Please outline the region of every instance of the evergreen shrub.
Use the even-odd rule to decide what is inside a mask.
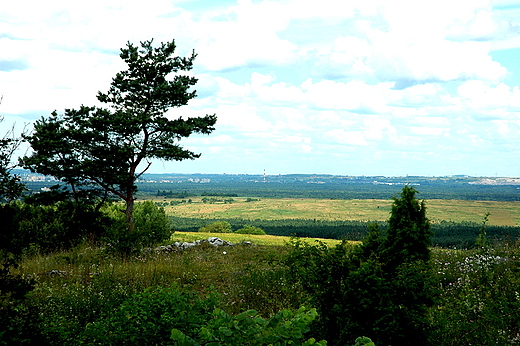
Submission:
[[[235,233],[242,234],[262,235],[266,235],[266,232],[262,229],[258,227],[249,225],[247,225],[242,228],[235,231]]]
[[[199,232],[210,233],[231,233],[233,232],[232,227],[230,223],[226,221],[216,221],[210,224],[199,228]]]

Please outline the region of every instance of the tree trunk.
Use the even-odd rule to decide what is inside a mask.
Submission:
[[[133,232],[135,227],[134,222],[133,212],[134,210],[134,200],[133,195],[132,193],[126,201],[126,209],[125,211],[127,226],[128,231],[131,233]]]
[[[126,216],[127,228],[129,233],[133,233],[135,226],[133,214],[134,210],[134,205],[135,199],[133,195],[134,193],[134,183],[136,179],[135,174],[136,169],[140,161],[139,157],[136,163],[132,164],[130,167],[128,178],[126,186],[126,194],[125,198],[126,204],[126,208],[125,212]]]

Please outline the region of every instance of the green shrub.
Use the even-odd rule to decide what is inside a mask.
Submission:
[[[226,221],[217,221],[207,225],[200,228],[199,227],[199,232],[212,233],[232,233],[232,227],[230,223]]]
[[[215,309],[212,318],[208,320],[206,324],[199,329],[196,337],[191,337],[185,334],[185,332],[177,328],[172,330],[171,337],[178,346],[192,346],[211,345],[234,346],[250,345],[252,346],[275,345],[326,345],[326,341],[317,341],[312,338],[305,340],[304,335],[310,330],[309,325],[316,317],[317,313],[315,309],[309,309],[301,308],[295,312],[288,310],[282,310],[269,319],[265,319],[259,316],[256,310],[249,310],[232,317],[221,309]]]
[[[292,241],[293,251],[285,261],[291,276],[310,294],[312,303],[318,310],[320,317],[313,327],[320,337],[329,340],[335,345],[351,344],[358,335],[367,335],[378,344],[407,345],[425,344],[427,339],[428,321],[428,308],[433,305],[433,290],[434,284],[433,273],[430,263],[430,239],[429,222],[426,217],[424,202],[419,202],[415,197],[416,190],[406,185],[399,199],[395,197],[387,231],[383,233],[377,225],[373,226],[368,236],[361,245],[351,246],[345,242],[330,249],[324,244],[310,245],[301,241]]]
[[[85,239],[96,239],[101,236],[109,223],[108,219],[90,205],[68,201],[61,202],[50,206],[42,206],[18,202],[0,205],[0,217],[2,224],[0,231],[0,249],[19,255],[25,250],[30,248],[37,249],[44,253],[70,248],[78,244]]]
[[[289,280],[286,267],[276,265],[276,260],[272,259],[268,259],[267,265],[257,264],[247,266],[238,278],[240,279],[239,284],[233,286],[233,311],[238,312],[253,309],[257,310],[261,315],[266,316],[272,315],[277,312],[284,309],[296,309],[308,302],[308,296],[299,284]]]
[[[91,278],[82,280],[76,280],[72,277],[60,278],[62,285],[57,285],[53,282],[56,278],[40,284],[29,298],[33,306],[37,306],[41,314],[41,329],[48,345],[77,345],[77,339],[88,324],[112,312],[126,299],[133,293],[134,288],[128,284],[124,284],[109,275],[102,274]]]
[[[261,235],[265,235],[266,233],[264,230],[258,227],[249,225],[247,225],[242,228],[236,231],[235,233],[244,234]]]
[[[133,232],[129,232],[127,228],[126,216],[118,204],[112,204],[103,208],[103,211],[112,219],[112,223],[106,233],[105,241],[118,253],[127,254],[138,251],[144,247],[154,245],[170,238],[173,232],[171,219],[167,216],[163,208],[156,205],[151,201],[143,201],[145,202],[136,203],[134,209],[134,216],[135,228]]]
[[[43,340],[39,328],[39,315],[38,310],[27,305],[25,301],[26,296],[34,287],[36,281],[22,277],[21,275],[13,275],[11,271],[16,265],[11,255],[0,251],[0,345],[32,345],[34,344],[43,345]]]
[[[370,338],[366,337],[358,337],[355,341],[355,345],[353,346],[375,346],[375,345]]]
[[[96,321],[87,325],[80,337],[79,345],[120,345],[124,346],[137,345],[176,345],[170,337],[173,328],[181,330],[193,337],[195,332],[211,318],[211,314],[217,303],[217,298],[214,294],[201,299],[195,292],[186,289],[182,290],[176,287],[168,288],[158,288],[147,289],[143,292],[133,295],[119,306],[115,311]]]

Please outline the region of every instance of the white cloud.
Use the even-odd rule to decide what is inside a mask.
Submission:
[[[470,109],[493,110],[502,109],[501,115],[502,114],[507,117],[510,111],[517,112],[520,110],[520,88],[516,86],[512,88],[503,83],[499,83],[495,85],[489,85],[483,81],[473,80],[464,83],[459,86],[458,91],[459,96],[461,97],[466,107]]]
[[[348,131],[341,129],[336,129],[328,131],[324,134],[327,139],[337,143],[352,146],[364,146],[368,145],[368,144],[362,131]]]
[[[308,153],[312,151],[313,148],[311,144],[312,140],[310,137],[306,137],[299,134],[294,135],[283,135],[278,138],[276,138],[269,144],[273,147],[284,148],[284,150],[289,151],[294,150],[294,152]]]
[[[370,21],[362,17],[353,17],[351,30],[338,32],[332,46],[321,48],[318,54],[321,58],[320,68],[326,75],[331,74],[339,77],[350,76],[383,80],[434,81],[464,80],[473,78],[495,80],[502,79],[507,71],[489,57],[490,43],[484,42],[468,41],[476,36],[485,36],[489,41],[503,38],[508,23],[492,12],[486,1],[463,1],[455,3],[451,1],[444,1],[428,3],[412,1],[393,1],[382,4],[378,11],[371,12]],[[479,23],[485,22],[487,26],[484,30]],[[475,32],[476,28],[480,28],[481,32]],[[456,35],[457,41],[452,40]]]
[[[508,71],[489,53],[495,49],[520,47],[520,11],[517,0],[471,0],[426,2],[407,0],[326,0],[317,4],[310,0],[202,2],[158,0],[146,6],[136,1],[111,0],[80,3],[55,0],[5,3],[0,14],[0,94],[5,96],[0,111],[26,120],[57,110],[96,102],[96,92],[106,90],[116,72],[125,67],[116,54],[127,41],[136,42],[154,37],[156,42],[175,38],[180,56],[189,54],[193,48],[199,54],[195,63],[199,97],[184,107],[170,111],[168,117],[218,114],[217,129],[212,136],[191,138],[186,142],[204,155],[201,163],[189,163],[189,167],[202,167],[218,156],[218,162],[233,162],[231,155],[240,156],[241,163],[257,168],[270,162],[293,171],[331,169],[340,161],[336,157],[359,163],[369,155],[375,160],[374,167],[359,165],[377,175],[379,168],[409,164],[398,161],[416,151],[456,164],[466,156],[469,166],[487,156],[492,162],[498,151],[511,162],[518,160],[517,135],[520,130],[520,86],[515,82],[515,70]],[[479,145],[479,160],[475,160],[472,145]],[[447,166],[437,163],[428,167]]]
[[[225,145],[233,143],[234,139],[229,135],[228,134],[225,134],[221,135],[213,135],[209,137],[198,137],[192,141],[198,143],[196,144],[209,145],[215,146],[220,145]]]
[[[396,130],[391,124],[390,120],[384,118],[379,116],[371,116],[369,117],[364,117],[363,122],[365,127],[364,136],[367,140],[374,141],[380,141],[384,139],[385,135],[390,134]]]
[[[414,126],[416,127],[411,127],[411,131],[414,135],[425,136],[440,136],[447,133],[449,130],[445,128],[425,127],[420,127]]]
[[[222,13],[218,12],[198,23],[202,29],[196,30],[194,39],[202,46],[198,49],[199,55],[199,63],[211,70],[219,70],[233,68],[239,66],[255,64],[277,64],[290,62],[296,47],[288,41],[280,38],[277,33],[287,27],[289,20],[287,14],[278,3],[270,1],[263,1],[259,4],[253,3],[249,0],[239,0],[237,5],[231,7]],[[223,17],[227,17],[225,21],[218,20]]]
[[[272,124],[257,114],[257,110],[255,107],[245,104],[237,104],[235,105],[222,105],[216,108],[215,111],[217,113],[219,126],[230,128],[236,131],[251,132],[264,132],[272,130]]]
[[[311,106],[324,109],[336,109],[355,110],[360,109],[373,111],[383,106],[385,98],[393,85],[392,83],[380,83],[376,85],[370,85],[363,82],[354,80],[346,83],[324,80],[314,83],[309,79],[301,85],[306,94],[305,96]]]

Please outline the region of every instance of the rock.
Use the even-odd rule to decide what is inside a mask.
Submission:
[[[210,244],[217,247],[220,246],[233,246],[234,244],[227,241],[225,241],[217,237],[209,237],[207,240]]]
[[[45,275],[52,276],[52,277],[57,276],[66,276],[71,275],[66,271],[55,270],[51,270],[47,272],[46,271]]]
[[[164,246],[155,247],[154,251],[158,253],[170,252],[179,250],[183,250],[194,247],[199,246],[206,243],[211,245],[215,247],[226,246],[234,246],[235,244],[221,239],[217,237],[209,237],[208,239],[198,240],[191,242],[176,242],[172,244]],[[252,242],[243,242],[240,244],[250,243],[246,245],[252,245]]]

